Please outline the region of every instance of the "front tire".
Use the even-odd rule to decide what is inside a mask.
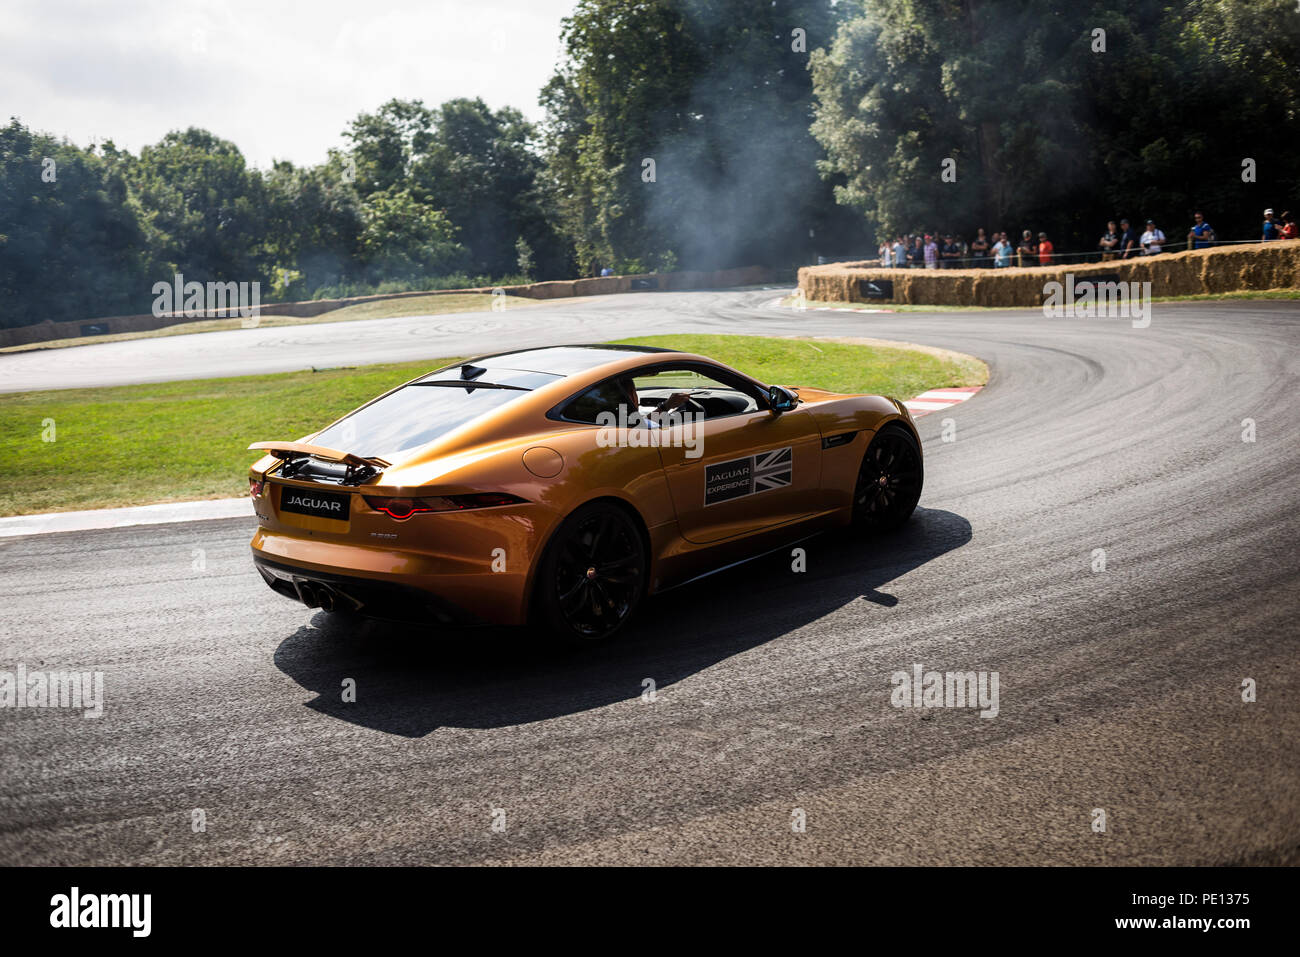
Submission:
[[[906,522],[916,507],[923,486],[923,462],[918,442],[905,427],[890,424],[880,430],[869,445],[860,468],[853,499],[853,525],[856,530],[868,534],[896,529]]]
[[[624,509],[603,501],[580,507],[560,524],[547,547],[539,568],[536,596],[541,623],[565,643],[581,644],[609,640],[632,616],[644,595],[648,565],[645,545],[637,525]]]

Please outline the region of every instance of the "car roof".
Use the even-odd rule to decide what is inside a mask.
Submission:
[[[629,345],[581,344],[526,349],[480,356],[456,365],[468,364],[491,370],[511,370],[565,377],[647,354],[676,354],[677,350],[649,346]]]
[[[477,423],[494,422],[497,438],[508,434],[509,428],[522,427],[530,420],[544,418],[558,404],[608,377],[666,363],[709,366],[762,386],[743,373],[707,357],[666,348],[631,345],[582,344],[511,351],[464,360],[410,380],[345,415],[314,436],[314,440],[326,436],[341,423],[409,389],[454,387],[481,401],[491,395],[493,401],[445,429],[445,435],[463,434]],[[388,460],[408,449],[370,451]],[[442,433],[418,444],[428,447],[440,443]]]

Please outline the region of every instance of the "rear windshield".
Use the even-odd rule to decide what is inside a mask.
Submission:
[[[323,431],[312,440],[315,444],[368,457],[387,457],[428,443],[473,419],[528,394],[520,389],[492,388],[480,386],[413,384],[405,386],[359,410]]]

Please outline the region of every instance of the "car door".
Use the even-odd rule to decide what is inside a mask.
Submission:
[[[821,435],[811,414],[797,408],[777,415],[766,409],[705,420],[695,425],[694,446],[665,444],[659,449],[682,536],[693,543],[709,543],[727,540],[801,518],[814,512],[820,483]]]

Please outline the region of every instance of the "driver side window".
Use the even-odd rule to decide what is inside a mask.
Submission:
[[[687,398],[683,408],[707,419],[711,419],[754,412],[760,408],[757,399],[747,391],[713,377],[699,369],[684,367],[657,370],[648,374],[635,376],[633,380],[642,413],[650,413],[676,395],[684,394]]]

